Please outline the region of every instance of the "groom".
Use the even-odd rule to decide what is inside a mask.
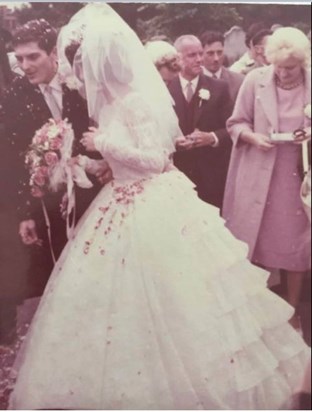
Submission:
[[[48,240],[46,225],[40,201],[30,195],[29,182],[29,174],[25,167],[25,154],[36,131],[40,128],[52,117],[56,120],[67,118],[72,125],[75,134],[74,155],[84,154],[84,150],[79,141],[83,133],[88,130],[89,122],[86,104],[76,90],[72,90],[65,84],[60,81],[57,71],[58,67],[56,48],[57,35],[55,29],[45,20],[41,19],[28,22],[17,31],[13,37],[13,45],[16,57],[20,67],[25,74],[23,78],[17,78],[6,92],[3,101],[1,113],[5,130],[4,138],[6,147],[3,155],[9,157],[10,171],[10,196],[6,197],[10,208],[14,213],[19,223],[19,233],[30,262],[24,267],[21,282],[25,282],[25,276],[28,289],[25,297],[41,295],[53,266]],[[56,258],[59,256],[66,242],[65,223],[62,219],[59,206],[62,194],[47,194],[44,198],[50,221],[52,241]],[[95,184],[93,189],[77,191],[77,215],[81,216],[96,194],[101,185]],[[10,277],[10,267],[6,276]],[[106,171],[104,163],[102,173]]]

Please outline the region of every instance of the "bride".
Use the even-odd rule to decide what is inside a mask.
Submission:
[[[59,38],[60,68],[67,69],[62,57],[72,36],[78,35],[81,44],[76,54],[73,67],[75,73],[82,80],[81,91],[87,99],[90,115],[99,126],[99,132],[89,132],[82,142],[90,149],[97,149],[109,163],[115,179],[104,187],[80,221],[74,234],[56,265],[17,362],[18,376],[10,401],[10,409],[272,409],[285,408],[300,383],[309,360],[309,349],[288,322],[294,309],[266,288],[268,273],[251,265],[246,258],[248,248],[229,233],[215,208],[199,200],[190,181],[182,174],[171,167],[169,155],[174,149],[173,141],[179,134],[169,95],[135,34],[109,6],[104,4],[89,4],[74,16]]]

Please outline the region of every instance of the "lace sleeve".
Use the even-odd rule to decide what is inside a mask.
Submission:
[[[118,130],[112,130],[104,136],[99,135],[96,139],[96,146],[103,156],[109,156],[131,168],[138,170],[148,170],[157,173],[162,172],[169,161],[169,155],[161,146],[160,140],[157,134],[157,126],[147,108],[142,105],[137,99],[132,99],[127,105],[122,108],[121,119],[124,129],[124,135],[129,137],[124,140],[118,136]]]

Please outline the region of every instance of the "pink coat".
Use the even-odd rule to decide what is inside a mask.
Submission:
[[[224,197],[223,216],[226,221],[226,225],[235,236],[249,245],[249,258],[252,258],[258,236],[264,210],[269,189],[277,152],[275,148],[267,152],[262,151],[255,147],[238,139],[241,133],[245,129],[269,135],[272,131],[278,131],[278,110],[273,66],[256,69],[247,75],[240,89],[233,113],[227,123],[228,130],[234,143],[231,158]],[[305,74],[305,105],[311,103],[311,75],[308,70]],[[306,118],[307,126],[312,122]]]

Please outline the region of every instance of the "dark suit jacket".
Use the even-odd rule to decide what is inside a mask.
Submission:
[[[221,75],[220,79],[226,81],[229,87],[229,89],[230,95],[233,103],[234,105],[241,85],[245,77],[244,75],[230,71],[227,67],[222,67]]]
[[[42,292],[52,267],[52,262],[48,246],[46,229],[40,200],[34,198],[30,195],[29,182],[29,173],[25,166],[25,155],[36,130],[42,127],[52,116],[39,87],[31,85],[26,77],[18,77],[6,92],[2,103],[1,118],[4,125],[4,131],[1,137],[1,160],[5,159],[5,170],[1,170],[0,177],[0,188],[2,193],[0,205],[2,211],[9,211],[14,214],[14,221],[18,222],[27,219],[34,219],[37,224],[39,235],[44,241],[44,247],[33,246],[26,248],[31,257],[27,272],[32,279],[28,281],[31,288],[29,295],[37,295]],[[88,129],[89,121],[86,104],[76,90],[70,90],[63,84],[63,118],[67,118],[72,125],[75,135],[74,154],[82,153],[83,148],[79,143],[82,133]],[[57,258],[66,244],[65,222],[61,217],[59,207],[63,192],[54,194],[47,194],[44,198],[51,224],[52,241]],[[85,209],[95,195],[95,191],[78,191],[77,200],[78,215],[82,214]]]
[[[227,84],[223,81],[210,78],[201,74],[199,78],[197,89],[191,102],[187,103],[183,94],[179,77],[175,78],[169,85],[169,90],[175,102],[175,110],[179,120],[180,127],[184,135],[191,133],[197,128],[202,131],[215,132],[219,140],[219,147],[210,147],[210,146],[177,152],[174,156],[175,165],[191,179],[195,184],[200,198],[205,201],[219,207],[222,206],[223,195],[231,148],[231,139],[225,127],[226,121],[232,113],[232,104]],[[210,99],[201,101],[198,94],[200,89],[207,89],[210,93]]]

